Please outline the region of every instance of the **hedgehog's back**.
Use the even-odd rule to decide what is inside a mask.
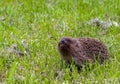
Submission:
[[[94,61],[95,60],[99,60],[101,64],[102,63],[103,63],[105,59],[107,59],[109,55],[107,47],[100,41],[96,39],[90,38],[80,38],[79,37],[78,42],[83,48],[82,47],[82,52],[85,52],[86,59],[87,58]]]

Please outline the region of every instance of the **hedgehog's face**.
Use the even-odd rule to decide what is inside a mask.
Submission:
[[[75,41],[71,38],[63,38],[59,41],[58,45],[58,49],[63,50],[69,50],[71,46],[74,42]]]
[[[61,39],[58,44],[58,49],[63,59],[67,62],[71,62],[72,60],[71,53],[74,48],[75,43],[76,45],[76,40],[72,38],[68,38],[66,37],[65,39],[65,37]]]

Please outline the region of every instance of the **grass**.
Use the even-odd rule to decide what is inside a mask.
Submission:
[[[10,84],[23,83],[32,84],[36,83],[51,84],[75,84],[80,83],[85,84],[102,83],[109,84],[116,83],[116,84],[120,83],[120,47],[119,49],[120,43],[120,27],[110,27],[106,33],[102,30],[98,28],[93,26],[83,25],[92,18],[96,18],[97,17],[103,20],[107,20],[110,18],[115,21],[119,23],[120,21],[120,12],[119,8],[120,8],[119,0],[62,0],[1,0],[0,3],[0,83],[6,83]],[[96,64],[94,69],[83,69],[81,73],[78,73],[76,67],[72,64],[71,67],[73,72],[71,74],[69,67],[65,64],[63,60],[60,59],[60,56],[57,50],[57,45],[60,38],[65,36],[76,37],[91,37],[100,39],[108,48],[111,56],[109,60],[108,60],[102,65]],[[17,44],[20,51],[26,52],[21,43],[24,39],[28,45],[28,49],[30,53],[28,56],[19,57],[19,56],[13,53],[6,57],[7,49],[13,44]]]

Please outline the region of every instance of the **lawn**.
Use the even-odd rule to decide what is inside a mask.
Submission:
[[[19,84],[17,83],[24,84],[85,84],[114,84],[120,84],[120,27],[112,26],[105,30],[103,30],[99,27],[87,24],[91,19],[98,18],[104,21],[110,20],[115,22],[120,23],[120,0],[0,0],[0,83],[5,84]],[[99,39],[109,48],[110,58],[104,62],[101,66],[100,64],[96,63],[94,68],[83,68],[79,74],[77,69],[74,65],[68,66],[60,57],[57,47],[58,42],[63,36],[74,37],[91,37]],[[71,73],[70,66],[72,70]]]

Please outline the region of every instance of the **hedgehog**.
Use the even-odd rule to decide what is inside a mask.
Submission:
[[[99,40],[94,38],[90,38],[84,37],[79,38],[63,37],[63,39],[62,37],[58,43],[58,50],[61,56],[65,61],[65,62],[70,63],[74,62],[77,67],[81,67],[85,65],[86,62],[88,62],[92,64],[96,63],[94,62],[97,61],[101,64],[109,57],[109,53],[107,47]]]

